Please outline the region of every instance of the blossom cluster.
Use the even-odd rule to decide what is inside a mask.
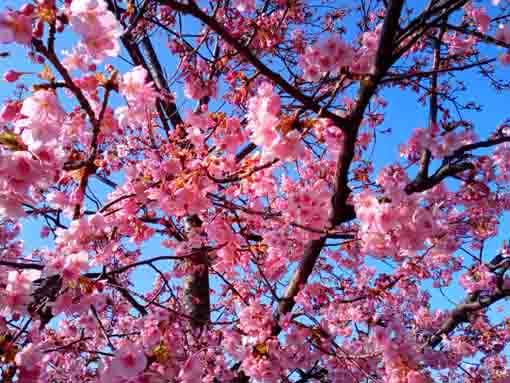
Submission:
[[[76,33],[81,36],[81,41],[77,47],[79,55],[88,59],[92,62],[99,62],[108,57],[113,57],[118,55],[120,48],[118,40],[122,32],[120,25],[113,13],[108,10],[107,3],[103,0],[86,0],[82,1],[72,1],[69,8],[70,18],[70,24]]]
[[[286,133],[282,133],[277,130],[280,121],[281,105],[280,97],[275,93],[271,84],[267,83],[262,83],[257,90],[257,96],[252,97],[249,102],[248,119],[247,129],[251,131],[251,138],[254,143],[261,146],[263,151],[264,157],[277,157],[286,160],[290,160],[299,156],[304,150],[301,141],[300,133],[296,130],[292,130]]]

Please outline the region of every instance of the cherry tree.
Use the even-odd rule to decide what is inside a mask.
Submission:
[[[510,207],[510,127],[505,120],[498,126],[483,126],[483,104],[510,88],[510,1],[406,0],[34,0],[0,11],[1,62],[13,62],[2,79],[17,86],[0,111],[0,366],[2,382],[186,383],[304,382],[510,382],[510,318],[493,310],[510,296],[510,246],[503,240],[509,227],[499,224]],[[390,95],[400,91],[415,105],[416,121],[407,121],[398,147],[388,147],[385,123],[401,107]],[[9,50],[22,49],[33,71],[19,71]],[[449,288],[461,293],[441,308],[431,302]],[[374,163],[373,152],[400,153],[381,166]],[[468,82],[484,82],[490,90],[482,99]],[[25,231],[35,221],[43,227],[39,234]],[[38,235],[46,245],[26,246]],[[417,116],[428,116],[424,125]]]

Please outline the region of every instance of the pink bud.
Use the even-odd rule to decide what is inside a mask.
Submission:
[[[14,101],[15,102],[7,102],[3,107],[0,112],[0,121],[12,121],[17,115],[20,111],[21,109],[22,103]]]
[[[62,33],[63,32],[65,27],[64,23],[60,20],[57,20],[56,23],[56,30],[58,33]]]
[[[33,29],[33,35],[37,38],[42,38],[42,37],[44,33],[44,23],[43,21],[39,19],[36,23]]]
[[[506,52],[508,53],[506,53],[499,55],[498,59],[500,63],[502,66],[506,66],[510,65],[510,53]]]
[[[31,16],[33,13],[35,9],[34,5],[30,4],[27,3],[22,6],[21,7],[19,11],[22,14],[26,16]]]
[[[3,77],[4,81],[9,82],[14,82],[18,80],[22,75],[23,73],[12,70],[8,70],[8,71],[4,73]]]
[[[44,226],[41,230],[40,236],[43,238],[47,238],[49,236],[50,232],[50,230],[48,226]]]

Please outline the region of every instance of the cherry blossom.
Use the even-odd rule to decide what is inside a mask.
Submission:
[[[117,350],[114,360],[112,360],[111,373],[114,377],[129,379],[138,376],[145,368],[147,363],[147,359],[141,346],[135,344],[127,343]]]
[[[509,2],[448,1],[430,5],[400,0],[348,2],[235,0],[230,2],[73,0],[37,0],[0,10],[4,97],[0,111],[0,380],[8,382],[174,383],[197,382],[381,382],[404,383],[510,381],[508,300],[510,296],[509,245],[505,236],[510,205],[510,124],[506,108],[498,107],[510,89],[507,79],[510,62]]]
[[[32,22],[31,17],[20,12],[10,11],[0,13],[0,43],[7,43],[14,42],[25,45],[30,44],[32,36]]]

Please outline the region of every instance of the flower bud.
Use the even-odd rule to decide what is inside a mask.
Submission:
[[[33,13],[35,9],[34,5],[32,4],[27,3],[20,7],[19,12],[25,16],[31,16]]]
[[[23,73],[12,70],[9,70],[5,72],[3,76],[4,81],[9,82],[14,82],[18,80],[22,75]]]

